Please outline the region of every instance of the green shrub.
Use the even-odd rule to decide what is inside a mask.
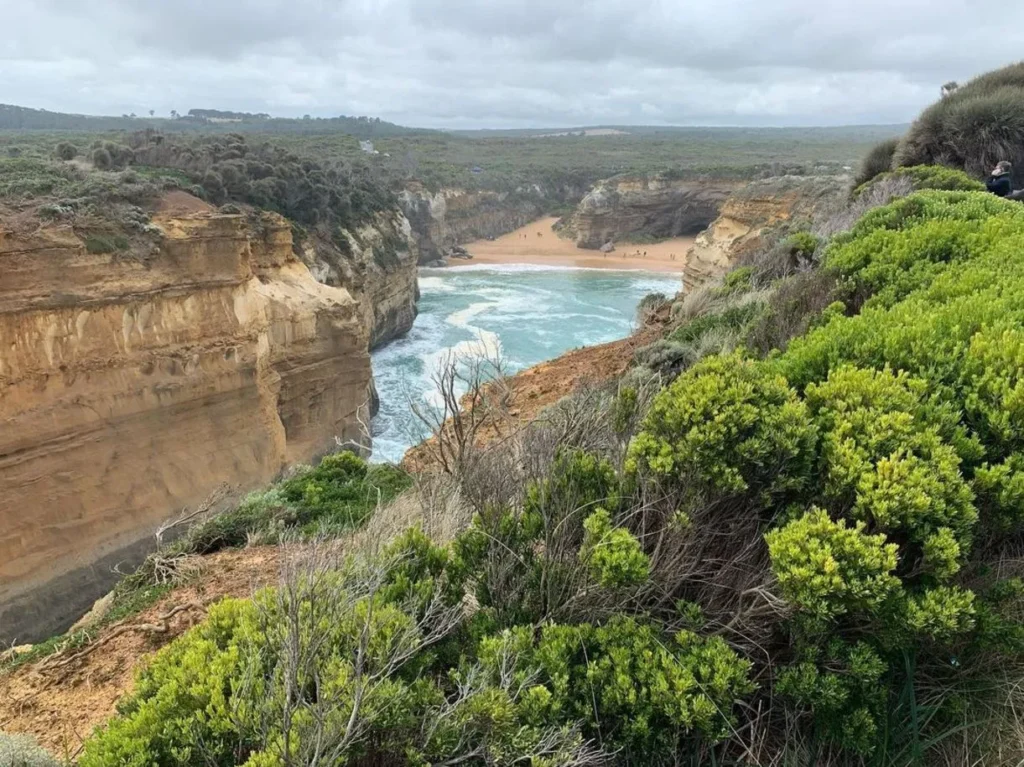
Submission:
[[[854,191],[854,197],[861,197],[876,187],[889,181],[905,179],[910,182],[914,191],[928,190],[963,191],[985,191],[984,184],[960,170],[936,165],[914,165],[916,166],[903,167],[883,173],[860,185]]]
[[[827,622],[849,613],[877,614],[888,601],[901,590],[900,580],[893,574],[897,563],[897,545],[886,542],[885,535],[869,535],[864,532],[865,523],[859,522],[853,527],[834,521],[822,509],[813,509],[807,514],[768,534],[766,538],[773,569],[783,596],[815,621]]]
[[[1004,461],[994,464],[987,463],[976,470],[974,477],[974,489],[978,497],[978,504],[991,528],[998,533],[1018,532],[1024,524],[1024,453],[1017,452],[1012,454]]]
[[[733,702],[754,689],[748,676],[751,663],[738,657],[720,638],[703,639],[688,631],[679,632],[674,638],[662,637],[654,627],[630,617],[616,617],[604,626],[580,625],[545,625],[536,641],[532,627],[519,627],[483,641],[479,652],[483,662],[493,675],[508,673],[503,667],[510,655],[518,660],[512,672],[521,679],[533,679],[547,691],[549,715],[584,722],[588,736],[600,732],[609,749],[624,748],[627,760],[656,757],[675,752],[682,737],[695,734],[715,743],[728,735]]]
[[[755,362],[736,354],[705,359],[656,396],[640,433],[629,448],[632,467],[710,491],[732,493],[751,491],[777,494],[805,487],[814,455],[815,432],[805,407],[783,378]]]
[[[784,245],[795,258],[806,261],[812,258],[820,243],[817,237],[809,231],[797,231],[785,239]]]
[[[753,286],[753,267],[746,266],[733,269],[725,275],[720,286],[717,290],[719,295],[726,296],[749,291]]]
[[[620,499],[619,481],[610,462],[580,449],[559,451],[545,478],[526,486],[521,509],[489,507],[475,517],[471,527],[457,537],[453,548],[470,575],[471,587],[482,612],[493,625],[503,628],[526,622],[537,622],[558,614],[571,595],[590,586],[587,575],[606,576],[608,586],[620,575],[628,579],[642,569],[642,553],[634,548],[627,530],[612,529]],[[606,533],[612,546],[592,559],[595,541]],[[593,565],[581,568],[581,559]]]
[[[816,726],[825,738],[856,753],[869,754],[875,749],[887,701],[886,678],[889,672],[888,665],[871,645],[863,641],[848,645],[836,639],[827,643],[824,648],[807,653],[810,657],[784,670],[780,675],[777,688],[780,694],[790,698],[799,706],[812,712]]]
[[[599,508],[584,521],[585,536],[579,559],[590,569],[593,580],[607,588],[636,585],[645,582],[649,575],[650,560],[643,551],[639,541],[626,529],[613,527],[611,517],[607,511]]]
[[[854,178],[854,186],[860,186],[891,169],[894,155],[900,139],[895,137],[881,142],[872,148],[864,158]]]
[[[824,497],[836,508],[850,509],[849,514],[876,530],[899,535],[921,544],[941,530],[952,531],[966,553],[977,517],[972,493],[960,473],[960,457],[952,446],[943,442],[942,432],[961,442],[963,449],[976,458],[977,445],[967,439],[958,423],[958,412],[926,400],[927,383],[903,374],[844,366],[831,371],[826,382],[808,385],[805,398],[820,431]]]
[[[127,250],[129,246],[128,240],[122,235],[90,235],[85,237],[84,241],[87,252],[94,254],[103,254]]]
[[[348,451],[324,457],[316,468],[297,467],[293,476],[267,489],[250,493],[233,508],[213,516],[189,529],[187,533],[169,546],[174,553],[207,554],[226,548],[246,546],[253,539],[263,543],[277,542],[285,532],[293,535],[338,534],[363,524],[380,505],[388,503],[409,487],[412,481],[402,469],[388,464],[367,465],[361,458]]]
[[[65,161],[69,161],[75,158],[78,154],[78,149],[75,145],[68,142],[61,142],[57,144],[55,152],[58,158]]]
[[[703,315],[683,324],[668,336],[668,340],[679,343],[693,344],[713,331],[724,329],[741,333],[762,309],[762,305],[754,301],[737,306],[730,306],[719,312],[711,313]]]

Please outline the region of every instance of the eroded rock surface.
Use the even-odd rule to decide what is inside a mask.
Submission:
[[[437,192],[431,192],[418,185],[412,185],[399,196],[400,205],[405,216],[409,221],[420,264],[426,264],[442,259],[452,247],[476,240],[497,237],[517,229],[542,216],[555,205],[570,199],[578,199],[583,190],[567,187],[552,189],[537,185],[507,192],[444,189]]]
[[[781,176],[752,182],[737,190],[724,201],[718,216],[707,229],[700,233],[687,255],[683,276],[684,287],[688,289],[722,275],[742,258],[754,253],[765,245],[765,235],[772,227],[787,222],[809,221],[816,212],[848,194],[848,180],[843,177],[803,176]]]
[[[68,227],[23,234],[0,227],[0,642],[33,641],[66,627],[115,582],[114,564],[128,566],[152,545],[155,528],[164,520],[199,504],[224,485],[235,495],[268,482],[290,464],[310,460],[348,440],[363,441],[370,403],[369,331],[363,309],[348,290],[319,283],[293,252],[291,228],[283,218],[265,213],[254,232],[243,215],[203,215],[155,220],[164,235],[157,253],[143,261],[113,254],[91,254]]]
[[[600,249],[607,243],[634,237],[667,238],[699,232],[715,219],[722,204],[741,183],[729,180],[703,179],[678,180],[667,176],[645,176],[623,175],[599,182],[587,193],[568,222],[565,233],[573,238],[579,248]]]

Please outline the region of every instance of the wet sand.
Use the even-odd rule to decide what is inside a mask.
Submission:
[[[550,228],[559,219],[551,217],[542,219],[492,241],[478,240],[464,246],[474,259],[469,260],[450,258],[449,265],[455,267],[477,264],[533,264],[593,268],[642,270],[681,274],[685,261],[685,255],[694,242],[694,237],[680,237],[653,244],[641,245],[617,244],[615,252],[608,254],[597,251],[578,248],[571,240],[561,238]]]

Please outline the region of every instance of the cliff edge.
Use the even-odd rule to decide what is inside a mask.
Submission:
[[[772,227],[782,224],[810,219],[816,211],[845,199],[849,189],[849,179],[841,176],[795,176],[789,175],[754,181],[736,190],[725,199],[717,217],[697,238],[687,255],[683,275],[684,288],[688,290],[704,282],[721,276],[742,258],[755,252],[766,244],[765,236]]]
[[[33,641],[65,628],[117,579],[112,567],[137,560],[151,546],[156,526],[185,508],[193,509],[221,487],[235,494],[266,483],[293,462],[308,461],[348,440],[361,442],[368,419],[371,373],[364,310],[348,290],[319,283],[294,253],[289,222],[274,214],[259,214],[256,228],[246,216],[199,213],[184,217],[155,217],[159,245],[144,259],[113,253],[93,253],[71,227],[47,227],[26,232],[0,227],[0,479],[0,641]]]

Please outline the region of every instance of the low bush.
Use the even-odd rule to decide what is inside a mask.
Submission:
[[[862,161],[855,176],[854,181],[855,186],[859,186],[890,170],[892,166],[893,157],[899,143],[899,138],[895,137],[881,142],[871,149]]]
[[[870,180],[858,186],[854,191],[855,198],[868,194],[881,186],[902,180],[908,181],[913,191],[920,191],[929,189],[949,191],[981,191],[985,189],[984,184],[960,170],[946,167],[929,165],[903,167],[877,175]]]
[[[65,161],[69,161],[75,158],[78,154],[78,149],[75,145],[68,142],[59,142],[56,147],[55,152],[58,158]]]
[[[0,733],[0,764],[4,767],[60,767],[60,762],[39,746],[31,736]]]
[[[632,443],[630,455],[633,468],[655,474],[698,490],[725,493],[742,493],[752,491],[774,495],[800,488],[808,480],[816,437],[806,408],[782,377],[737,354],[704,359],[670,385],[655,399],[640,433]]]
[[[267,490],[253,492],[233,509],[215,516],[191,529],[175,546],[176,553],[207,554],[225,548],[243,546],[254,536],[264,543],[275,542],[286,532],[308,535],[335,534],[357,527],[366,521],[380,505],[388,503],[412,484],[408,475],[397,467],[386,464],[369,465],[351,452],[340,452],[323,458],[316,468],[298,468],[293,475]]]

